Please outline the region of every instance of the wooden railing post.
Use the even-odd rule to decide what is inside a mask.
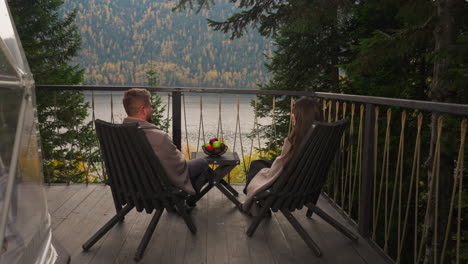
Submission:
[[[174,145],[180,150],[181,150],[181,92],[177,91],[173,91],[172,94],[172,126],[173,132],[172,130],[173,137],[172,135]]]
[[[364,136],[363,157],[363,165],[361,179],[362,188],[359,199],[359,208],[358,227],[360,234],[364,237],[369,237],[372,227],[371,218],[372,220],[373,196],[373,180],[374,166],[377,166],[374,163],[374,144],[378,144],[374,140],[375,112],[375,105],[371,104],[366,104],[366,106]]]

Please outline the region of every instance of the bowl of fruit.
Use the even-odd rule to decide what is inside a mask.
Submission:
[[[218,140],[218,138],[213,138],[207,143],[202,146],[202,148],[205,154],[206,154],[209,156],[214,157],[223,155],[227,150],[228,148],[224,143]]]

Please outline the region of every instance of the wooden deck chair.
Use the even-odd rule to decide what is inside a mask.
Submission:
[[[254,218],[252,223],[247,230],[247,235],[252,236],[260,223],[270,209],[274,212],[280,211],[286,218],[306,243],[318,257],[322,255],[321,250],[291,213],[297,209],[302,209],[304,205],[308,208],[307,216],[310,217],[312,212],[316,212],[315,213],[350,239],[357,241],[358,237],[323,211],[318,208],[316,204],[326,180],[330,166],[339,148],[340,141],[345,129],[347,122],[345,119],[334,123],[320,123],[316,122],[305,137],[299,149],[299,153],[290,161],[287,167],[269,189],[256,195],[253,200],[261,206],[260,214]]]
[[[113,124],[100,120],[95,120],[96,130],[108,175],[108,180],[117,213],[82,246],[83,250],[87,251],[118,222],[123,220],[126,214],[134,208],[139,212],[145,211],[150,215],[155,209],[155,213],[141,241],[134,258],[135,262],[141,259],[162,214],[164,210],[172,211],[176,210],[183,218],[190,231],[196,234],[196,228],[184,206],[184,202],[191,197],[188,193],[173,186],[169,180],[158,158],[153,151],[143,131],[137,123],[129,124]]]

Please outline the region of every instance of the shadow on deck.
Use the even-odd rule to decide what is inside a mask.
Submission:
[[[140,263],[296,263],[385,263],[384,259],[361,237],[358,242],[352,242],[317,216],[305,218],[306,210],[297,211],[293,213],[323,251],[321,259],[316,257],[287,221],[282,214],[277,213],[262,222],[253,237],[249,238],[245,233],[250,222],[250,218],[237,211],[233,204],[217,190],[212,190],[200,201],[192,212],[193,218],[198,230],[196,236],[190,233],[182,218],[174,214],[163,214]],[[103,185],[87,185],[76,184],[71,186],[57,185],[46,187],[49,209],[52,219],[53,235],[71,255],[71,263],[134,263],[133,256],[152,216],[145,213],[138,213],[134,210],[127,215],[124,222],[116,226],[86,253],[82,252],[81,245],[115,214],[110,188]],[[322,197],[318,204],[323,210],[342,223],[350,227],[346,220]],[[243,186],[237,185],[236,189],[241,190]],[[241,193],[240,200],[245,199]]]

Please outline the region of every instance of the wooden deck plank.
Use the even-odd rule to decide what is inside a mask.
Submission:
[[[310,219],[305,217],[305,209],[294,213],[294,215],[324,252],[323,258],[316,258],[311,251],[285,218],[279,213],[274,213],[271,218],[266,218],[260,225],[253,237],[247,237],[245,233],[252,219],[238,211],[232,203],[215,188],[203,198],[191,213],[198,230],[197,235],[192,235],[179,215],[164,212],[140,263],[290,263],[385,263],[384,259],[370,247],[364,239],[355,244],[317,216]],[[91,188],[71,185],[67,187],[59,186],[54,190],[55,186],[45,188],[50,203],[65,196],[67,201],[55,202],[55,213],[51,215],[55,222],[53,234],[72,255],[72,263],[133,263],[134,254],[153,215],[133,211],[128,214],[124,222],[117,225],[87,252],[82,252],[81,245],[116,213],[109,187],[98,185]],[[320,199],[319,206],[333,217],[347,226],[351,226],[327,201]],[[69,189],[72,194],[65,194]],[[239,191],[243,188],[236,186]],[[240,200],[244,199],[242,193]]]
[[[321,258],[315,256],[313,252],[307,245],[289,222],[283,215],[281,212],[276,212],[273,217],[275,217],[287,241],[290,246],[294,260],[294,263],[323,263]],[[304,228],[316,243],[319,243],[315,233],[310,231],[303,225]],[[292,215],[300,222],[301,218],[305,217],[305,213],[302,211],[297,214]]]
[[[263,220],[260,224],[260,226],[256,229],[263,228],[265,235],[265,239],[266,239],[265,243],[267,243],[269,247],[273,257],[276,263],[294,263],[295,260],[292,254],[291,247],[288,242],[274,214],[272,217],[268,217]]]
[[[45,184],[44,187],[46,191],[47,195],[46,195],[48,206],[49,212],[51,213],[55,211],[59,205],[64,202],[60,199],[56,199],[59,198],[61,193],[64,192],[68,193],[68,189],[66,185],[60,184],[62,185],[49,185]]]
[[[250,237],[246,236],[246,231],[251,224],[252,218],[243,215],[243,223],[245,226],[242,234],[245,238],[245,242],[247,246],[249,253],[251,263],[264,263],[268,264],[273,263],[277,263],[273,257],[270,249],[267,243],[264,242],[268,240],[266,240],[264,228],[259,227],[256,231],[254,236]],[[244,186],[242,185],[234,185],[235,189],[243,196],[243,192]]]
[[[383,257],[370,246],[366,240],[361,237],[360,238],[358,243],[352,243],[351,246],[363,260],[365,264],[366,263],[387,263]],[[338,220],[344,225],[348,228],[352,230],[357,234],[357,232],[348,221],[346,221],[343,217],[325,198],[321,197],[319,202],[322,209],[328,213],[333,218]]]
[[[169,226],[170,228],[172,218],[165,209],[162,215],[157,226],[143,257],[139,264],[154,263],[161,263],[161,257],[163,253],[166,249],[165,246],[168,240],[170,240],[172,235],[168,231]],[[135,244],[135,251],[138,244]]]
[[[75,196],[83,199],[79,205],[73,210],[71,214],[60,223],[53,231],[54,235],[62,244],[73,257],[82,251],[81,246],[90,235],[96,230],[95,225],[99,224],[99,219],[105,217],[105,212],[102,212],[103,204],[108,203],[106,197],[106,192],[102,191],[91,192],[91,195],[85,197],[83,196]],[[84,189],[82,189],[83,192],[88,192]],[[71,204],[75,205],[75,201]]]
[[[217,190],[217,191],[221,196],[222,209],[220,218],[224,218],[224,224],[228,246],[228,253],[229,263],[251,263],[250,254],[247,241],[248,238],[245,233],[249,221],[249,217],[239,212],[238,208],[226,197]]]
[[[74,210],[80,206],[83,201],[91,195],[96,187],[95,185],[82,185],[78,187],[78,191],[71,196],[67,199],[64,197],[57,198],[66,200],[56,211],[52,213],[53,218],[55,219],[52,223],[52,227],[53,229],[60,225],[62,221],[64,221]]]
[[[316,215],[313,215],[311,219],[304,217],[297,217],[302,226],[306,229],[320,248],[323,254],[320,259],[321,263],[347,263],[351,258],[354,263],[364,263],[360,256],[356,253],[352,247],[353,242],[344,236],[338,231]],[[295,216],[306,213],[301,211],[295,214]],[[339,254],[337,254],[337,249],[339,249]]]
[[[115,213],[115,208],[111,198],[110,190],[109,190],[99,204],[98,209],[99,210],[93,211],[97,214],[95,219],[95,223],[89,223],[89,228],[81,230],[83,234],[77,238],[77,250],[73,252],[72,257],[72,263],[91,263],[91,262],[95,255],[99,252],[103,242],[108,235],[108,233],[92,247],[89,251],[85,252],[82,250],[81,246],[105,224]]]
[[[220,192],[216,190],[212,190],[205,196],[208,201],[208,212],[209,216],[208,221],[209,230],[207,234],[207,264],[224,264],[229,263],[228,252],[228,244],[224,220],[226,219],[223,214],[222,209],[225,205]]]
[[[72,185],[68,186],[64,184],[65,185],[58,185],[46,186],[48,207],[49,209],[50,214],[53,214],[75,194],[80,190],[86,186],[80,184]]]
[[[131,228],[129,229],[127,237],[124,242],[123,245],[119,251],[114,263],[137,263],[133,260],[138,247],[151,220],[154,215],[155,211],[151,214],[141,213],[136,214],[136,220]],[[146,257],[145,253],[142,258]]]
[[[207,234],[209,229],[208,222],[209,217],[208,214],[208,199],[205,195],[201,200],[197,202],[197,206],[191,211],[191,217],[194,223],[197,228],[197,232],[194,236],[189,232],[186,238],[185,244],[186,244],[183,263],[206,263],[207,259]]]
[[[163,249],[160,259],[160,263],[172,263],[176,264],[183,263],[184,259],[184,255],[186,243],[185,244],[187,235],[192,236],[188,228],[182,218],[175,213],[167,214],[169,223],[171,224],[167,227],[166,231],[169,235],[164,245],[160,245]]]
[[[75,241],[74,247],[74,251],[72,253],[72,263],[90,263],[93,258],[99,251],[102,243],[107,234],[92,247],[89,251],[85,252],[82,249],[82,244],[83,244],[102,227],[105,223],[109,221],[112,216],[115,215],[115,208],[112,199],[110,188],[104,186],[96,189],[95,190],[96,193],[102,193],[102,197],[97,203],[95,207],[89,212],[89,216],[85,219],[82,219],[82,223],[86,226],[80,230],[80,234],[72,239]]]

